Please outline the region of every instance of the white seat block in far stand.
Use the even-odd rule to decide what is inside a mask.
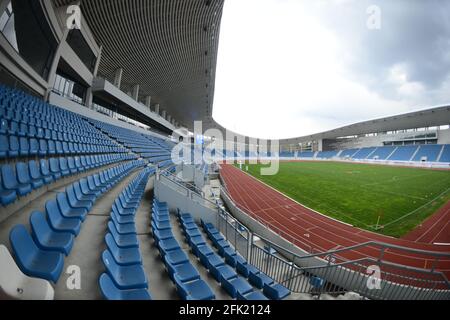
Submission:
[[[18,267],[6,246],[0,244],[0,299],[8,298],[12,299],[31,300],[54,300],[54,289],[47,280],[30,277],[22,273],[22,272]]]

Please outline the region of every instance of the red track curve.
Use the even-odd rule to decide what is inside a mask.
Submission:
[[[234,203],[242,210],[251,216],[261,221],[275,232],[281,231],[284,237],[306,251],[323,252],[335,249],[339,249],[371,241],[377,241],[409,248],[444,253],[450,253],[450,246],[432,244],[412,241],[405,239],[398,239],[366,231],[346,224],[320,214],[303,206],[251,176],[228,164],[222,164],[220,172],[223,183]],[[429,269],[434,261],[432,257],[421,254],[411,253],[394,249],[387,249],[383,256],[383,260],[402,265]],[[344,258],[353,260],[367,257],[378,259],[380,255],[379,247],[366,246],[352,251],[346,251]],[[443,272],[450,279],[450,258],[445,258],[438,262],[435,268]],[[448,225],[450,202],[442,209],[445,213],[442,219],[446,219]],[[434,238],[431,230],[427,239]],[[430,222],[429,225],[437,225]]]

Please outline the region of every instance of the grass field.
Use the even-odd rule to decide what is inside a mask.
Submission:
[[[444,171],[376,165],[330,162],[281,162],[278,174],[273,176],[260,176],[260,164],[248,165],[248,172],[252,175],[304,205],[329,216],[361,228],[397,237],[401,237],[413,229],[429,216],[435,212],[450,199],[450,171]],[[379,224],[382,228],[377,228],[377,221],[380,216]]]

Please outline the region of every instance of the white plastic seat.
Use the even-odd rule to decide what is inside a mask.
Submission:
[[[6,298],[26,300],[54,300],[54,289],[47,280],[29,277],[21,272],[21,271],[16,264],[8,249],[4,245],[0,245],[0,295],[6,295]]]

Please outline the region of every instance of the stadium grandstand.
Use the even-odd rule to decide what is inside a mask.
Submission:
[[[450,105],[369,120],[310,135],[270,142],[231,132],[214,120],[212,114],[223,0],[154,0],[150,1],[70,0],[0,0],[0,299],[45,300],[450,300]],[[270,177],[258,173],[270,168],[275,164],[280,172]],[[194,121],[202,121],[205,134],[196,132]],[[207,133],[213,129],[223,140]]]

